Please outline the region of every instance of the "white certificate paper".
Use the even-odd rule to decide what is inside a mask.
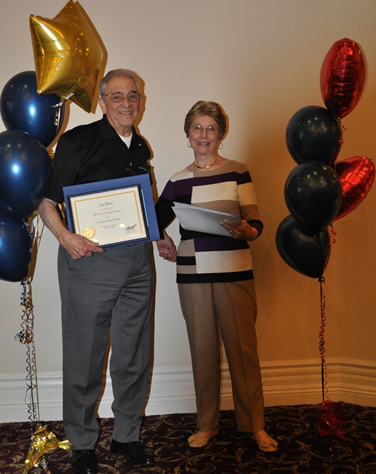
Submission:
[[[229,232],[218,223],[226,220],[230,220],[237,224],[241,224],[241,216],[201,207],[177,202],[174,202],[173,210],[181,225],[184,229],[189,230],[230,237]]]
[[[136,241],[148,237],[148,232],[144,216],[144,211],[140,194],[140,189],[138,185],[134,185],[121,188],[111,189],[99,192],[81,194],[76,196],[73,195],[69,196],[69,201],[72,217],[75,232],[86,237],[102,246],[111,245],[122,243],[129,241]]]

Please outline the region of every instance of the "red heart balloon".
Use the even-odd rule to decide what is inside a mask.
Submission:
[[[320,83],[322,96],[328,110],[338,117],[342,118],[347,115],[355,108],[361,97],[364,88],[366,76],[366,66],[364,54],[358,44],[350,39],[345,38],[334,43],[328,52],[323,62],[320,77]]]
[[[375,176],[375,168],[372,161],[368,158],[363,156],[357,156],[337,162],[334,168],[339,178],[342,188],[342,202],[338,213],[335,220],[344,217],[352,211],[364,200],[372,186]]]

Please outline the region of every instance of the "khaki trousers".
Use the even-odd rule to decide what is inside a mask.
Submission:
[[[220,335],[223,341],[230,370],[237,428],[239,431],[254,432],[264,428],[264,406],[261,375],[257,347],[257,340],[255,326],[257,311],[254,284],[253,280],[239,282],[223,283],[178,284],[181,307],[186,323],[191,353],[197,408],[197,425],[200,430],[210,430],[218,426],[219,420],[220,385],[221,368],[220,363]]]

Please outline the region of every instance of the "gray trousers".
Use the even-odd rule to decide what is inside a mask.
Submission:
[[[153,276],[150,243],[142,243],[130,245],[106,248],[104,253],[96,253],[91,257],[73,260],[63,248],[59,247],[58,270],[62,309],[63,359],[63,419],[66,436],[76,449],[94,449],[99,435],[99,429],[95,414],[95,409],[102,385],[102,376],[109,331],[111,338],[110,372],[114,398],[112,408],[114,415],[114,426],[113,439],[122,442],[137,441],[139,437],[143,409],[147,393],[151,355],[151,321]]]
[[[224,344],[231,378],[237,430],[247,432],[255,432],[264,428],[264,404],[260,366],[257,350],[257,339],[255,325],[257,312],[254,280],[227,283],[178,284],[181,307],[186,323],[191,353],[197,408],[197,425],[200,430],[206,431],[217,428],[219,421],[220,387],[221,374],[220,359],[220,333]]]

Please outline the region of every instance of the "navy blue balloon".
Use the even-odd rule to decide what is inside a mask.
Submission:
[[[33,211],[37,209],[42,201],[50,183],[52,171],[51,159],[46,149],[40,141],[34,136],[28,133],[17,130],[8,130],[0,133],[0,209],[15,217],[25,218],[31,215]]]
[[[342,136],[341,125],[338,119],[330,112],[326,108],[318,106],[306,106],[295,113],[290,120],[286,130],[286,143],[289,151],[293,159],[299,164],[309,161],[320,161],[326,164],[330,165],[334,163],[341,149]]]
[[[284,261],[293,269],[306,276],[313,278],[319,278],[324,272],[328,263],[330,254],[330,237],[327,230],[317,233],[312,233],[299,223],[290,215],[285,218],[280,224],[277,230],[276,239],[277,250]]]
[[[24,220],[11,216],[0,209],[0,279],[11,282],[21,281],[26,279],[31,258],[32,241],[26,224]]]
[[[316,161],[299,164],[291,172],[286,180],[284,192],[286,204],[290,212],[295,219],[313,232],[323,231],[327,226],[331,224],[337,215],[342,202],[342,187],[339,179],[337,175],[331,167],[320,162]]]
[[[37,88],[36,73],[33,71],[25,71],[14,76],[7,82],[2,91],[0,101],[0,111],[2,119],[7,130],[16,129],[30,133],[36,137],[47,147],[53,142],[61,128],[64,120],[65,112],[65,105],[54,107],[61,102],[60,97],[55,94],[37,94]],[[61,114],[57,118],[57,126],[55,123],[56,114]]]

